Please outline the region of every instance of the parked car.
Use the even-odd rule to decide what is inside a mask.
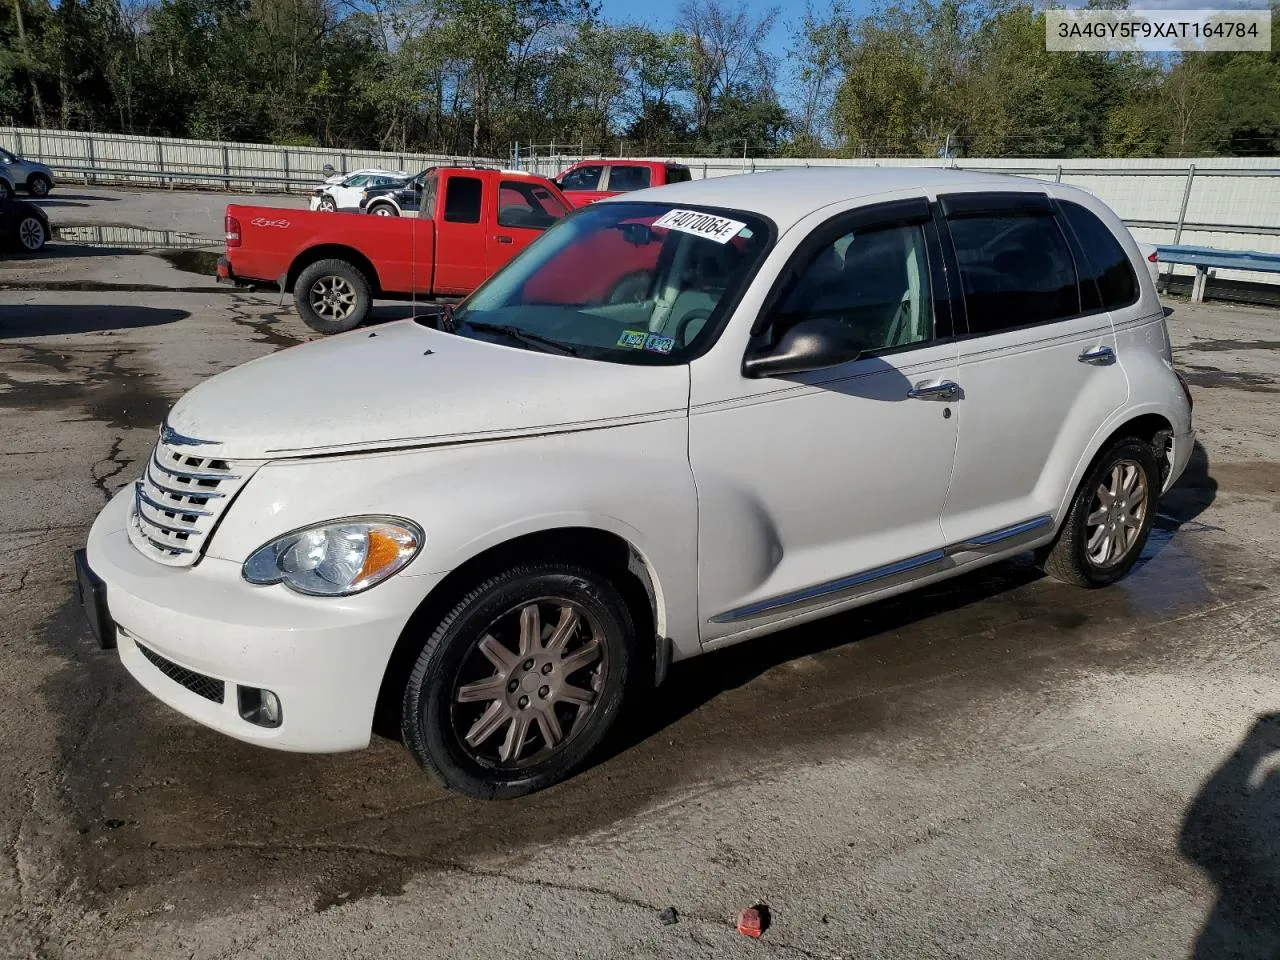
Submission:
[[[369,187],[379,187],[402,184],[408,179],[408,175],[402,172],[373,169],[356,171],[350,174],[331,177],[320,187],[314,191],[309,203],[309,209],[330,212],[346,210],[353,211],[358,209],[362,192]]]
[[[568,203],[547,179],[526,174],[468,168],[437,168],[425,176],[422,209],[417,216],[389,220],[381,217],[336,218],[312,211],[283,211],[278,208],[231,205],[226,210],[226,252],[217,269],[221,280],[275,283],[293,294],[301,317],[312,329],[328,334],[352,329],[367,318],[374,298],[456,298],[466,295],[570,210]]]
[[[52,170],[43,163],[24,159],[0,147],[0,199],[4,199],[22,189],[34,197],[42,197],[48,194],[55,182]]]
[[[691,181],[691,174],[687,166],[671,162],[612,159],[596,159],[579,162],[569,167],[556,179],[557,185],[576,208],[597,200],[627,192],[670,184]]]
[[[405,182],[380,186],[369,186],[362,194],[359,204],[360,211],[379,216],[392,216],[415,215],[419,212],[426,182],[437,168],[432,166]],[[481,170],[489,170],[494,168],[477,164],[471,164],[466,169]],[[521,171],[506,171],[519,174]]]
[[[52,235],[50,223],[43,209],[36,204],[12,198],[0,199],[0,238],[5,246],[23,253],[34,253],[41,251]]]
[[[588,761],[628,698],[663,680],[669,664],[1033,551],[1050,575],[1086,587],[1111,585],[1137,563],[1163,493],[1177,480],[1193,450],[1191,394],[1174,370],[1164,316],[1137,246],[1117,216],[1097,199],[1070,186],[942,169],[827,169],[716,178],[608,199],[568,217],[454,310],[284,350],[204,381],[173,406],[138,483],[119,492],[95,520],[77,573],[93,629],[143,687],[180,712],[240,740],[292,751],[340,751],[367,746],[376,721],[395,728],[424,771],[454,789],[485,799],[523,795],[564,778]],[[490,232],[473,202],[466,217],[479,237]],[[583,268],[607,278],[586,294]],[[632,277],[647,262],[647,284]]]

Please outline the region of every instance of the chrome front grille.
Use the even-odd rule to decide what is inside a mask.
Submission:
[[[215,456],[202,456],[182,446],[162,442],[154,448],[140,479],[135,482],[129,534],[134,547],[153,559],[172,566],[188,566],[196,562],[203,551],[205,541],[230,500],[259,465],[255,462],[226,460]]]

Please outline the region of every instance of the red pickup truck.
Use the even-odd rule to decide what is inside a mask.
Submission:
[[[426,175],[419,214],[396,218],[229,204],[226,210],[226,252],[217,265],[219,279],[237,283],[270,282],[293,294],[299,313],[310,328],[326,334],[351,330],[367,318],[374,299],[455,298],[467,295],[572,209],[564,197],[547,178],[517,172],[444,166]]]
[[[692,180],[689,168],[673,162],[612,159],[593,159],[575,163],[562,172],[555,182],[567,199],[576,207],[625,192]]]

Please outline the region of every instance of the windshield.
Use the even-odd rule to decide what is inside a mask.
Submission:
[[[636,202],[595,204],[558,223],[457,308],[453,316],[457,333],[520,343],[537,350],[537,342],[585,357],[631,364],[685,363],[717,335],[721,324],[770,242],[771,227],[762,217],[737,211]]]

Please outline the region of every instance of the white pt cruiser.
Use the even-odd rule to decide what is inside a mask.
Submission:
[[[557,225],[456,309],[302,345],[241,366],[199,385],[173,406],[142,475],[103,508],[78,559],[80,591],[98,638],[153,695],[197,721],[245,741],[298,752],[361,749],[386,722],[431,776],[474,797],[512,797],[550,785],[583,765],[616,719],[626,694],[660,682],[671,662],[858,606],[1030,550],[1052,576],[1087,587],[1113,583],[1139,558],[1161,495],[1181,473],[1193,449],[1190,395],[1174,370],[1163,312],[1137,244],[1114,213],[1092,196],[1066,186],[945,170],[848,168],[765,173],[685,183],[597,202]]]

